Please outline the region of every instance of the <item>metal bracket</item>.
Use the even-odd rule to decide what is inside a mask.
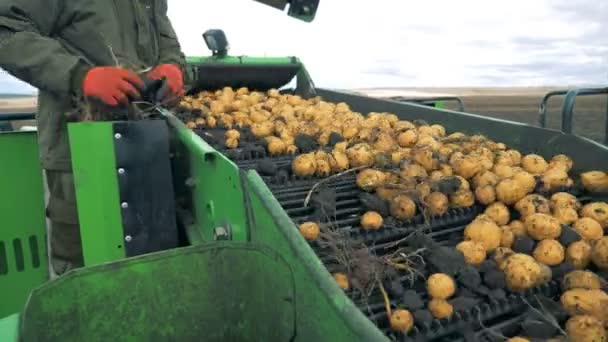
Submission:
[[[465,110],[464,101],[460,97],[452,96],[427,97],[415,98],[407,98],[400,96],[396,96],[394,97],[389,97],[390,100],[401,102],[411,102],[415,103],[434,107],[436,102],[443,101],[454,101],[458,103],[458,112],[464,112]]]
[[[223,226],[219,226],[214,228],[214,241],[232,240],[232,229],[230,224],[228,223]]]

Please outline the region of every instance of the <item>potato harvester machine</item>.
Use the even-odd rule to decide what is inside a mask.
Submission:
[[[181,119],[189,114],[161,110],[162,116],[142,121],[87,122],[68,124],[85,261],[86,267],[48,281],[43,177],[39,164],[35,132],[5,132],[0,134],[0,218],[0,296],[0,340],[5,341],[169,341],[382,341],[391,339],[409,341],[494,341],[487,328],[511,335],[525,307],[526,296],[540,294],[549,298],[557,294],[556,284],[550,283],[525,294],[480,297],[476,304],[447,319],[418,323],[407,336],[390,332],[381,295],[372,295],[366,304],[337,287],[320,247],[305,240],[295,226],[315,214],[315,207],[303,205],[306,196],[319,179],[294,177],[289,170],[293,156],[268,156],[264,149],[224,149],[209,132],[188,129]],[[591,140],[553,130],[421,105],[378,99],[315,87],[301,61],[296,58],[264,58],[215,56],[188,58],[188,76],[191,92],[228,86],[262,90],[278,88],[306,97],[319,96],[329,102],[345,102],[356,112],[391,112],[406,120],[422,120],[443,125],[449,130],[483,135],[526,153],[537,153],[547,158],[562,152],[573,157],[577,170],[608,169],[608,148]],[[365,233],[357,226],[364,209],[353,177],[344,177],[328,183],[335,191],[334,225],[379,253],[422,225],[422,217],[416,217],[399,230],[384,229]],[[465,209],[452,209],[444,216],[432,218],[430,238],[439,245],[454,245],[464,228],[483,208],[473,207]],[[259,172],[261,160],[271,161],[277,172]],[[402,286],[425,294],[423,285],[403,280]]]

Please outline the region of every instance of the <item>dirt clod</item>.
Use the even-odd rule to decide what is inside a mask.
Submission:
[[[535,241],[531,238],[527,236],[521,236],[516,238],[513,244],[513,251],[517,253],[522,253],[526,254],[531,255],[534,249],[535,245]]]
[[[377,212],[384,217],[389,215],[389,207],[387,202],[381,199],[377,196],[366,192],[359,193],[359,198],[363,207],[365,211],[373,211]]]
[[[406,308],[411,311],[420,309],[424,308],[425,304],[422,299],[421,297],[416,291],[412,290],[409,290],[405,291],[402,297],[402,303],[405,307]]]
[[[415,310],[413,314],[415,322],[419,324],[426,323],[430,323],[435,319],[432,315],[429,310],[423,309],[421,310]]]
[[[459,283],[464,286],[471,288],[475,288],[481,284],[481,277],[477,269],[471,265],[467,265],[461,269],[456,278]]]
[[[474,298],[466,297],[460,296],[462,297],[457,297],[453,299],[449,300],[449,302],[453,307],[454,311],[462,311],[470,309],[477,305],[479,301],[479,300]]]
[[[309,135],[303,134],[298,134],[295,138],[295,144],[298,149],[303,153],[307,153],[309,152],[316,151],[319,147],[317,142],[315,138]]]
[[[559,242],[566,248],[572,243],[581,240],[581,237],[571,226],[567,225],[562,225],[562,227],[561,234],[559,238]]]
[[[428,258],[428,262],[432,265],[437,272],[447,274],[451,276],[455,276],[466,264],[465,262],[464,255],[455,249],[448,247],[442,247],[444,246],[432,249]]]
[[[258,162],[256,169],[261,175],[266,176],[272,176],[276,174],[277,172],[277,166],[269,159],[263,159]]]
[[[493,260],[489,259],[485,259],[479,266],[479,272],[482,273],[486,273],[497,269],[497,263]]]
[[[489,288],[494,289],[501,289],[505,288],[506,284],[505,276],[503,272],[496,270],[488,272],[484,275],[484,282]]]

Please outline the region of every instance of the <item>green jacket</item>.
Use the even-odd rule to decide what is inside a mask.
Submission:
[[[74,112],[84,76],[92,66],[112,66],[119,65],[136,71],[166,63],[185,64],[184,57],[172,26],[167,16],[167,0],[5,0],[0,3],[0,67],[22,80],[38,88],[38,134],[42,166],[46,169],[70,171],[71,166],[66,121],[66,113]]]

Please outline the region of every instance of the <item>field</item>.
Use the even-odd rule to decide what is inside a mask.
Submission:
[[[445,95],[461,96],[465,103],[465,110],[470,113],[485,115],[535,125],[538,121],[538,107],[542,96],[553,88],[416,88],[402,89],[361,89],[355,91],[379,97],[400,95],[404,96]],[[607,96],[578,97],[575,108],[574,133],[599,141],[602,141],[606,124]],[[34,98],[11,98],[0,96],[0,112],[25,112],[34,110],[36,102]],[[554,97],[549,103],[548,118],[549,128],[559,128],[561,123],[561,109],[563,97]],[[453,103],[447,103],[448,108],[456,109]]]

